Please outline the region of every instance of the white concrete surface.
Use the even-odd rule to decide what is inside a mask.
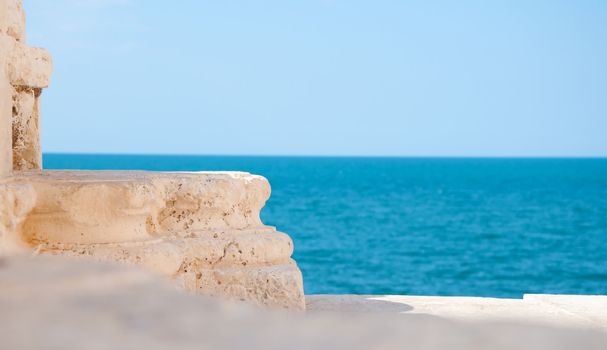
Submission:
[[[607,296],[569,295],[526,295],[521,299],[513,299],[466,297],[411,296],[395,295],[376,296],[369,295],[306,295],[307,311],[311,313],[324,311],[335,312],[423,314],[451,320],[481,322],[514,322],[572,328],[594,329],[607,331]]]

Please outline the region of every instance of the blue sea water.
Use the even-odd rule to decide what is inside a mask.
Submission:
[[[363,158],[297,157],[151,156],[82,155],[45,154],[44,167],[54,169],[139,169],[165,171],[242,170],[266,176],[272,184],[272,195],[262,213],[264,222],[290,234],[295,242],[295,257],[303,273],[306,293],[408,294],[423,295],[460,295],[506,297],[519,297],[524,293],[607,294],[607,159]]]

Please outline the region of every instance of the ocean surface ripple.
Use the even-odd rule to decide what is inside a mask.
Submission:
[[[262,213],[264,222],[290,234],[295,243],[295,257],[304,275],[305,289],[307,294],[328,293],[439,295],[518,297],[527,293],[607,294],[607,159],[473,158],[246,157],[242,156],[169,156],[46,154],[43,159],[46,169],[138,169],[162,171],[234,170],[247,171],[267,177],[272,184],[272,195]]]

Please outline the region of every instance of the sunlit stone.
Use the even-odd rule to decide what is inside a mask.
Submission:
[[[260,219],[260,212],[270,195],[270,186],[265,178],[247,173],[231,172],[169,173],[121,171],[42,171],[39,123],[41,90],[49,85],[52,68],[51,56],[45,50],[25,45],[25,20],[20,0],[0,0],[0,254],[7,255],[26,250],[41,254],[84,256],[142,266],[166,277],[182,288],[196,293],[246,301],[261,305],[298,310],[305,308],[301,273],[292,258],[293,244],[289,236],[263,224]]]

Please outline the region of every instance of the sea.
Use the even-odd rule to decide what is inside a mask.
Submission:
[[[266,176],[272,186],[272,195],[262,212],[262,221],[292,236],[295,244],[294,256],[303,274],[306,294],[389,294],[506,297],[520,298],[524,293],[607,294],[607,158],[453,158],[198,156],[44,154],[44,164],[46,169],[134,169],[166,171],[238,170]]]

